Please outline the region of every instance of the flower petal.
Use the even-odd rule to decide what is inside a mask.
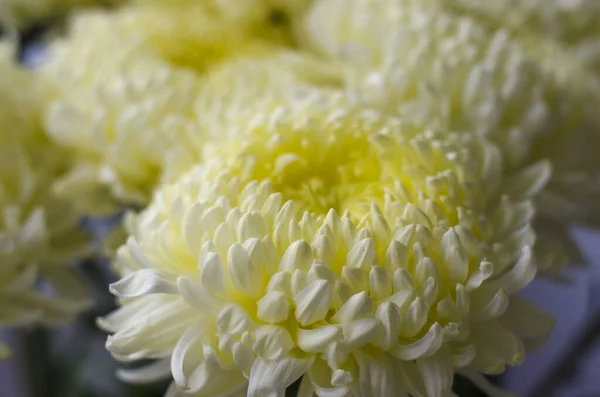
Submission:
[[[401,360],[414,360],[421,357],[426,357],[435,353],[441,345],[443,340],[443,329],[439,323],[434,323],[425,336],[415,343],[407,345],[399,345],[392,349],[390,352],[393,356]]]
[[[134,272],[127,275],[117,282],[110,284],[109,289],[112,294],[121,297],[135,297],[148,294],[178,294],[179,290],[175,282],[171,280],[168,274],[159,270],[149,269],[143,269]]]
[[[286,388],[288,387],[303,375],[307,370],[309,366],[309,361],[291,357],[286,357],[282,359],[273,361],[258,358],[253,365],[250,375],[248,393],[247,397],[284,397]]]
[[[119,369],[117,372],[117,377],[124,382],[135,384],[144,384],[153,383],[157,381],[170,378],[171,374],[169,363],[169,359],[163,359],[139,368],[131,369]]]
[[[332,288],[326,280],[319,280],[312,283],[305,288],[294,298],[296,306],[296,317],[298,321],[303,327],[318,321],[323,320],[329,310],[332,294]]]

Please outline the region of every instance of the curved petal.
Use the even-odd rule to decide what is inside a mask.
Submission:
[[[179,289],[174,281],[168,279],[168,275],[164,272],[153,269],[142,269],[129,274],[118,281],[109,285],[109,289],[112,294],[121,297],[136,297],[148,294],[175,294],[179,293]]]
[[[167,379],[171,376],[171,372],[169,363],[169,359],[163,359],[140,368],[132,369],[119,369],[117,372],[117,377],[125,382],[135,384],[146,384],[155,382],[163,379]]]
[[[436,322],[429,330],[425,336],[415,343],[407,345],[399,345],[393,348],[390,352],[396,358],[407,361],[429,356],[435,353],[441,345],[443,340],[443,328]]]
[[[285,393],[285,389],[302,376],[307,370],[309,366],[309,361],[292,357],[286,357],[282,359],[273,361],[260,358],[256,360],[251,370],[249,382],[248,397],[283,397]]]

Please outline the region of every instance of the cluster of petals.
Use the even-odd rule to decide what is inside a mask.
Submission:
[[[0,50],[0,209],[0,327],[39,324],[53,325],[71,319],[90,304],[84,288],[69,266],[71,260],[89,252],[87,236],[78,229],[78,216],[67,203],[54,197],[51,190],[52,182],[66,167],[63,154],[44,137],[41,127],[41,111],[36,84],[31,74],[18,68],[13,61],[13,47],[7,43],[1,42]],[[38,290],[40,279],[53,293],[43,293]],[[8,348],[0,343],[0,356],[8,355]]]
[[[498,374],[508,365],[520,365],[526,347],[543,341],[554,321],[516,293],[536,276],[532,201],[551,176],[546,161],[511,175],[503,167],[500,149],[483,138],[423,128],[372,109],[357,109],[316,100],[292,105],[287,98],[277,105],[270,101],[253,105],[256,118],[231,128],[242,130],[243,143],[225,143],[219,154],[183,175],[179,180],[158,190],[148,208],[126,221],[130,237],[118,251],[114,264],[123,278],[110,287],[123,306],[98,322],[111,333],[106,346],[120,360],[160,359],[149,367],[120,373],[126,380],[142,382],[164,374],[175,379],[167,395],[222,396],[283,396],[286,387],[302,377],[301,394],[308,396],[449,396],[455,372]]]
[[[567,245],[555,244],[568,235],[563,226],[575,220],[590,221],[595,214],[594,203],[599,199],[600,163],[591,148],[599,141],[600,121],[597,110],[600,100],[597,93],[600,81],[578,63],[570,61],[569,53],[554,45],[514,32],[501,23],[490,27],[474,12],[461,12],[451,5],[462,1],[362,0],[323,0],[316,3],[304,18],[302,37],[306,46],[329,58],[342,61],[348,66],[348,84],[352,94],[365,103],[386,108],[405,119],[410,118],[436,126],[442,125],[453,131],[485,136],[501,148],[507,167],[518,168],[544,158],[552,159],[554,171],[553,180],[537,200],[540,218],[553,224],[540,230],[548,244],[540,244],[540,250],[555,250],[544,254],[562,258],[566,255],[577,256]],[[485,8],[491,10],[502,3],[508,9],[514,2],[502,1]],[[557,260],[551,267],[558,267],[564,260]],[[539,8],[540,13],[549,5],[545,2]]]
[[[56,191],[87,211],[102,214],[113,212],[120,202],[142,206],[148,202],[153,188],[159,183],[168,181],[199,160],[205,138],[196,118],[203,119],[206,108],[197,115],[195,111],[203,85],[203,74],[231,58],[265,56],[276,47],[286,48],[289,41],[291,20],[286,24],[269,22],[272,1],[245,1],[241,5],[231,1],[184,1],[170,2],[143,1],[124,6],[115,12],[99,11],[82,12],[72,19],[68,36],[52,42],[47,61],[39,71],[45,86],[46,108],[45,125],[53,141],[73,154],[76,164],[69,173],[57,183]],[[289,2],[289,9],[299,7],[300,2]],[[280,11],[285,22],[287,8],[282,6]]]
[[[600,72],[600,27],[597,22],[600,15],[600,4],[593,0],[576,0],[572,1],[554,0],[529,0],[521,1],[505,0],[497,1],[489,6],[475,0],[451,0],[448,4],[464,12],[486,18],[486,23],[492,26],[502,26],[519,33],[539,36],[565,45],[576,58],[594,69],[596,73]]]

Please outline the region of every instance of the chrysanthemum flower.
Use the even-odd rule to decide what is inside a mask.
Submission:
[[[121,201],[140,205],[148,202],[153,187],[161,181],[169,181],[198,160],[201,153],[204,136],[196,121],[195,100],[203,89],[202,73],[211,70],[211,66],[245,55],[267,56],[285,44],[279,26],[269,27],[266,1],[238,2],[193,1],[184,0],[171,2],[140,2],[111,13],[84,13],[75,18],[68,38],[56,41],[51,48],[48,63],[40,70],[46,86],[48,100],[46,126],[55,142],[71,150],[77,162],[71,173],[57,184],[57,191],[89,211],[104,213],[114,211],[116,201],[110,199],[111,194]]]
[[[187,173],[175,183],[159,190],[148,208],[127,222],[131,237],[117,252],[116,267],[124,277],[110,288],[121,300],[122,308],[100,320],[100,326],[113,333],[106,345],[116,358],[127,361],[148,358],[164,359],[140,371],[125,371],[120,375],[131,381],[145,381],[171,372],[175,380],[167,395],[222,396],[283,396],[285,388],[304,375],[302,390],[308,394],[350,396],[450,396],[454,372],[498,374],[508,365],[519,365],[523,359],[526,345],[544,339],[553,321],[527,301],[514,295],[536,275],[536,261],[531,251],[536,238],[530,223],[534,213],[532,201],[550,177],[550,166],[543,161],[515,175],[506,175],[498,148],[475,135],[463,135],[419,128],[373,110],[355,109],[344,105],[344,98],[331,98],[328,94],[305,102],[253,105],[255,117],[233,126],[246,138],[243,143],[229,142],[214,152],[220,155]]]
[[[489,29],[477,19],[447,7],[448,2],[399,0],[326,0],[316,3],[306,16],[302,38],[307,45],[328,58],[344,61],[348,69],[350,87],[361,101],[378,105],[404,117],[416,118],[421,122],[445,125],[449,130],[486,136],[500,147],[508,167],[520,167],[529,162],[549,157],[555,164],[555,179],[540,201],[540,211],[545,218],[562,222],[590,218],[589,205],[582,205],[597,198],[600,164],[595,155],[574,154],[575,149],[567,153],[561,148],[578,146],[586,139],[596,142],[600,127],[598,87],[600,82],[552,43],[535,42],[515,36],[508,29]]]
[[[576,0],[572,1],[554,0],[527,0],[523,1],[505,0],[495,1],[489,4],[474,0],[452,0],[445,3],[459,12],[471,14],[493,28],[503,27],[523,35],[531,35],[553,40],[562,44],[579,60],[593,68],[600,74],[600,25],[598,21],[600,17],[600,3],[594,0]]]
[[[108,13],[90,13],[82,15],[75,21],[69,38],[54,44],[48,62],[40,72],[46,88],[47,101],[45,125],[54,141],[70,150],[77,164],[68,175],[57,183],[57,193],[66,198],[71,198],[86,210],[101,213],[114,211],[115,203],[111,196],[130,203],[146,203],[151,188],[160,180],[161,173],[171,154],[173,159],[193,156],[194,149],[198,148],[202,138],[193,130],[193,100],[199,88],[199,77],[191,71],[174,67],[143,47],[139,41],[119,37]]]
[[[119,26],[124,35],[138,37],[174,65],[190,67],[202,72],[221,61],[236,56],[250,55],[267,51],[274,46],[289,46],[293,44],[292,34],[292,24],[303,7],[305,0],[287,2],[279,0],[248,0],[241,2],[234,0],[183,0],[167,1],[143,0],[135,4],[125,7],[113,15],[115,25]]]
[[[0,43],[0,276],[0,327],[26,325],[39,323],[51,325],[68,320],[90,304],[85,291],[68,266],[73,259],[88,252],[89,246],[85,235],[77,230],[78,216],[66,202],[56,199],[51,193],[52,182],[65,168],[64,156],[46,140],[40,127],[41,106],[38,100],[38,93],[31,75],[13,65],[11,49],[6,43]],[[55,292],[50,294],[37,291],[40,280],[45,288]],[[0,345],[0,355],[7,352],[6,347]]]

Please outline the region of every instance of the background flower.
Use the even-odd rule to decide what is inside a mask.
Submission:
[[[0,252],[2,259],[0,266],[0,327],[36,324],[54,325],[71,319],[90,305],[86,290],[69,266],[74,259],[90,253],[88,237],[78,228],[79,216],[67,203],[53,196],[51,189],[53,180],[59,176],[68,165],[62,153],[48,142],[41,128],[41,108],[37,83],[30,72],[21,69],[12,62],[13,47],[3,41],[0,45],[0,164]]]

